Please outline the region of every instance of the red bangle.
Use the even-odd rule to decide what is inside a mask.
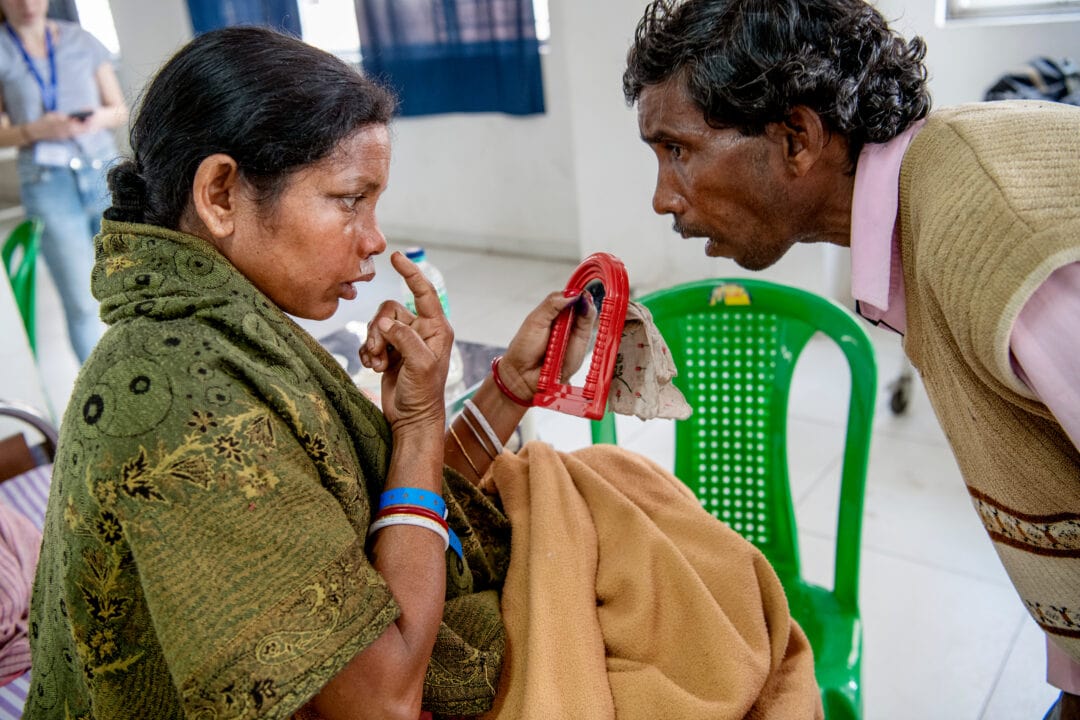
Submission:
[[[442,516],[428,509],[417,505],[401,504],[387,506],[379,510],[375,517],[376,520],[390,515],[399,514],[404,514],[415,515],[421,517],[425,517],[438,523],[445,529],[448,529],[448,523]]]
[[[519,406],[527,408],[532,407],[533,404],[531,398],[527,401],[521,399],[512,393],[504,383],[500,377],[498,370],[498,366],[503,356],[497,356],[492,361],[491,367],[492,375],[496,385],[503,395]]]

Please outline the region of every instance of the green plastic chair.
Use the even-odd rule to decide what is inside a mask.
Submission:
[[[649,309],[679,368],[675,383],[695,411],[688,420],[675,422],[675,474],[694,491],[706,509],[759,547],[772,564],[785,587],[792,613],[807,635],[815,653],[816,672],[827,720],[862,718],[861,679],[862,633],[858,601],[858,589],[862,508],[877,380],[874,350],[862,325],[847,309],[827,299],[801,290],[761,280],[714,279],[678,285],[637,299]],[[789,482],[786,432],[790,383],[799,356],[809,339],[819,330],[838,344],[847,359],[852,379],[841,484],[833,590],[817,586],[802,580],[794,511]],[[592,424],[593,443],[617,443],[614,419],[610,412]]]
[[[6,240],[0,252],[25,329],[31,349],[36,357],[35,280],[36,263],[43,227],[42,222],[35,217],[25,220],[15,227]]]

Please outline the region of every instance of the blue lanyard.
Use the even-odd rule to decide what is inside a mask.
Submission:
[[[57,78],[55,53],[50,32],[46,26],[45,33],[45,40],[50,72],[50,82],[48,87],[40,74],[22,42],[10,24],[5,22],[5,28],[18,48],[41,91],[44,110],[48,112],[57,110]]]

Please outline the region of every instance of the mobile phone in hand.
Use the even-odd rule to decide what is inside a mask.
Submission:
[[[71,112],[68,114],[70,118],[81,121],[83,121],[90,117],[94,112],[91,110],[81,110],[79,111]]]

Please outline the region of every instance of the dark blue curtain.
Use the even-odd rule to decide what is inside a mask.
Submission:
[[[79,15],[74,0],[49,0],[47,13],[48,17],[56,19],[64,20],[79,23]]]
[[[300,37],[301,31],[296,0],[187,0],[194,31],[198,34],[222,27],[238,25],[263,25]]]
[[[544,113],[542,77],[532,0],[355,0],[360,37],[362,62],[365,72],[390,84],[400,96],[402,115],[410,116],[457,112],[500,112],[518,115]]]

